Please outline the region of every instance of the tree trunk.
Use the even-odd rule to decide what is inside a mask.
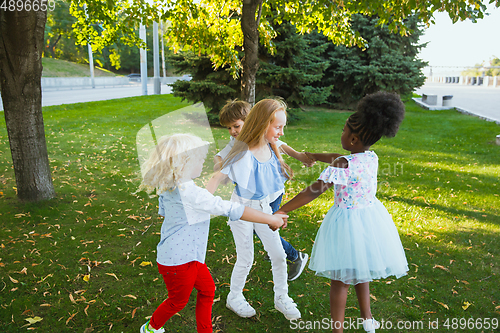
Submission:
[[[259,67],[258,49],[259,37],[258,27],[259,23],[259,18],[256,18],[257,10],[261,8],[263,0],[243,0],[241,26],[244,37],[244,56],[242,60],[243,72],[241,82],[241,99],[246,101],[253,105],[255,102],[255,92],[256,74]]]
[[[34,202],[53,198],[55,194],[50,171],[44,128],[41,100],[41,83],[42,67],[41,58],[44,47],[44,31],[47,15],[46,11],[0,11],[0,87],[6,124],[9,140],[17,187],[17,195],[20,200]]]
[[[51,43],[49,46],[49,50],[51,54],[51,57],[54,59],[56,59],[55,52],[55,48],[59,40],[61,39],[62,35],[60,34],[59,33],[58,37],[55,42]]]

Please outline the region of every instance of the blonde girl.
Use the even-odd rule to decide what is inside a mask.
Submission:
[[[222,169],[213,176],[207,185],[207,189],[213,194],[221,181],[228,177],[236,184],[231,200],[267,213],[272,213],[270,204],[284,192],[284,182],[294,174],[288,165],[283,161],[276,145],[286,123],[286,104],[279,99],[264,99],[257,103],[250,111],[232,149],[224,160]],[[255,310],[246,300],[243,294],[243,290],[247,276],[252,266],[254,257],[253,234],[255,230],[271,260],[274,285],[274,298],[275,308],[282,313],[289,320],[298,319],[301,315],[295,303],[288,295],[286,254],[281,243],[279,232],[266,228],[242,218],[236,221],[229,221],[236,247],[237,259],[231,276],[230,291],[226,301],[226,306],[241,317],[250,317],[256,314]]]
[[[235,202],[224,201],[219,197],[215,197],[206,190],[195,185],[192,180],[200,176],[208,149],[206,142],[191,134],[177,134],[161,138],[149,158],[142,167],[143,179],[139,189],[159,194],[159,214],[166,217],[162,224],[160,241],[157,246],[157,264],[168,291],[168,297],[156,310],[149,321],[141,327],[140,332],[164,332],[163,325],[175,314],[184,308],[194,287],[197,291],[196,318],[198,332],[212,332],[212,324],[211,320],[213,299],[215,292],[215,284],[205,262],[210,220],[210,214],[229,216],[230,220],[237,220],[243,218],[262,224],[267,228],[276,229],[283,224],[285,216],[269,215],[243,206]]]

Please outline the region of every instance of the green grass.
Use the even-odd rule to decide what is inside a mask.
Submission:
[[[157,215],[157,199],[135,191],[139,183],[139,169],[135,147],[135,135],[139,129],[153,119],[186,105],[170,95],[162,95],[49,107],[43,108],[49,156],[57,197],[43,204],[21,204],[15,197],[15,183],[4,119],[0,120],[0,325],[4,332],[18,332],[33,329],[40,332],[136,332],[168,294],[154,264],[161,222]],[[376,318],[396,324],[399,320],[416,328],[386,330],[393,332],[461,332],[459,318],[469,319],[500,318],[499,260],[500,206],[500,147],[495,145],[494,140],[499,131],[498,125],[452,111],[424,111],[411,102],[407,106],[407,115],[396,138],[382,140],[372,147],[380,157],[378,196],[392,215],[405,249],[410,268],[409,274],[399,279],[390,278],[371,283],[372,311]],[[256,262],[248,279],[246,296],[259,313],[252,319],[239,318],[225,307],[235,251],[231,233],[222,216],[212,220],[207,257],[207,262],[217,286],[213,315],[215,332],[307,332],[330,331],[311,328],[292,330],[288,321],[274,309],[270,264],[262,260],[264,254],[261,244],[256,244]],[[296,149],[320,152],[341,152],[340,133],[349,113],[308,111],[299,123],[287,126],[283,140]],[[305,321],[321,321],[329,318],[329,281],[306,270],[299,279],[289,284],[289,293],[297,302]],[[320,222],[332,204],[333,192],[329,191],[313,202],[291,214],[291,224],[280,233],[298,249],[310,253]],[[325,165],[303,168],[296,161],[288,160],[296,174],[296,180],[288,183],[285,202],[317,177]],[[188,306],[165,325],[168,332],[196,332],[194,292]],[[359,315],[355,294],[351,287],[345,316],[355,320]],[[222,128],[212,128],[215,140],[229,139],[227,131]],[[437,320],[440,328],[428,329],[429,322]],[[31,325],[26,319],[37,317],[43,319]],[[416,329],[421,320],[426,329]],[[447,319],[450,329],[443,326]]]
[[[42,58],[42,67],[43,65],[42,77],[90,77],[90,70],[88,64],[80,64],[58,59],[48,58]],[[115,76],[117,75],[108,70],[94,66],[94,76],[98,77],[103,76]]]

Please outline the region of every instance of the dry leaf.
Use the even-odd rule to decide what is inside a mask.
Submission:
[[[13,279],[9,274],[9,279],[14,283],[19,283],[19,281],[15,279]]]
[[[90,305],[86,305],[88,306],[84,309],[84,311],[86,315],[87,317],[88,315],[87,311]]]
[[[117,280],[119,280],[115,274],[113,273],[105,273],[105,274],[113,277]]]
[[[450,272],[449,271],[449,269],[441,265],[434,265],[433,269],[434,268],[438,268],[442,270]]]
[[[36,283],[40,283],[44,281],[49,277],[52,277],[53,275],[54,274],[49,274],[41,280]]]
[[[69,294],[69,298],[70,300],[73,304],[77,304],[75,300],[74,299],[73,295],[71,294]]]
[[[133,319],[138,308],[134,308],[134,310],[132,312],[132,319]]]
[[[127,294],[129,295],[125,295],[121,297],[129,297],[135,299],[137,299],[137,297],[133,295]]]
[[[87,282],[90,280],[90,274],[86,274],[88,275],[84,275],[83,279],[86,283]]]
[[[73,319],[74,317],[78,312],[73,314],[66,320],[66,326],[69,322],[69,321]]]
[[[153,266],[151,262],[149,261],[144,261],[139,265],[143,267],[146,266]]]
[[[415,298],[415,296],[411,296],[413,297],[406,297],[408,300],[413,301]]]
[[[439,302],[435,300],[433,301],[435,302],[447,309],[449,309],[448,305],[445,304],[441,302]]]

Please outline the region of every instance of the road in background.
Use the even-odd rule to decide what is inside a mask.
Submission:
[[[441,103],[443,95],[453,95],[452,105],[461,111],[473,114],[500,123],[500,87],[489,87],[465,85],[440,83],[428,83],[414,91],[418,94],[423,94],[438,95],[438,103]],[[62,90],[44,91],[42,94],[42,106],[56,105],[105,100],[137,96],[142,96],[142,91],[140,83],[129,86],[117,87],[73,89],[74,90]],[[167,94],[171,93],[171,87],[167,85],[162,85],[161,90],[162,94]],[[148,85],[148,93],[150,96],[153,92],[153,85]],[[0,110],[4,109],[0,99]]]
[[[456,107],[459,111],[472,114],[493,121],[500,123],[500,87],[489,87],[465,85],[447,83],[426,83],[425,85],[415,91],[419,95],[425,94],[432,95],[438,95],[438,105],[441,105],[442,101],[442,96],[447,95],[453,95],[452,102],[452,106]]]
[[[85,88],[79,88],[63,90],[48,90],[42,92],[42,106],[46,106],[68,104],[85,102],[106,100],[129,97],[140,96],[142,95],[142,87],[140,83],[136,84],[118,87],[107,87]],[[167,85],[161,85],[161,94],[167,94],[171,93],[171,87]],[[154,88],[152,84],[148,84],[148,94],[152,96]],[[0,98],[0,110],[3,110],[3,105]]]

